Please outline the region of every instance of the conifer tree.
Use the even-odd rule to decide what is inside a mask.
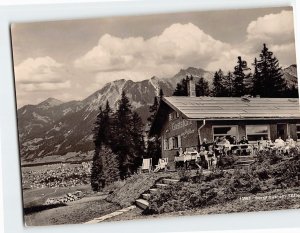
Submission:
[[[284,95],[287,85],[283,77],[282,69],[279,65],[279,61],[267,47],[266,44],[263,44],[263,48],[259,56],[259,60],[255,60],[254,63],[255,69],[253,81],[253,92],[255,95],[259,95],[263,97],[280,97]]]
[[[153,121],[156,113],[158,109],[159,104],[158,99],[158,98],[156,95],[154,98],[154,102],[149,108],[150,115],[147,119],[147,120],[151,125]]]
[[[164,95],[163,89],[160,88],[159,95],[160,101],[163,97]]]
[[[245,85],[246,79],[250,78],[249,77],[249,73],[247,76],[244,71],[249,70],[249,69],[247,66],[247,62],[243,60],[242,60],[241,56],[238,56],[238,59],[237,64],[234,68],[234,72],[233,73],[234,77],[233,84],[234,89],[233,96],[239,97],[244,95],[247,94],[249,94],[247,92],[246,83]]]
[[[127,96],[123,90],[120,101],[119,99],[118,108],[114,115],[114,122],[112,130],[114,136],[113,141],[111,147],[114,153],[118,154],[119,162],[119,167],[121,178],[123,179],[130,175],[134,162],[134,152],[132,134],[132,107]]]
[[[103,186],[110,184],[120,179],[119,164],[118,158],[116,154],[114,154],[110,148],[110,147],[103,145],[101,148],[100,152],[100,156],[102,165],[102,169],[99,178],[100,176],[100,180],[102,180],[103,184]]]
[[[187,82],[186,78],[183,78],[179,83],[178,82],[175,90],[173,94],[173,96],[188,96],[187,83]]]
[[[101,178],[102,164],[101,159],[99,154],[102,142],[103,136],[102,132],[103,118],[103,111],[101,105],[99,108],[99,112],[97,116],[93,132],[94,133],[93,138],[95,148],[93,158],[91,172],[91,184],[92,188],[94,191],[98,191],[102,185],[100,184]]]
[[[144,157],[145,153],[145,143],[144,139],[143,128],[144,126],[141,118],[138,114],[137,112],[134,112],[132,116],[132,129],[131,134],[133,145],[133,152],[134,150],[133,157],[133,165],[131,168],[131,172],[135,172],[142,163],[142,158]]]
[[[208,82],[202,77],[201,77],[196,84],[195,89],[196,87],[196,96],[209,96],[210,92]]]
[[[231,72],[227,72],[229,73],[225,76],[224,77],[223,85],[224,87],[224,96],[227,97],[232,97],[234,92],[234,87],[233,85],[234,81],[234,77],[232,73]]]
[[[104,185],[105,181],[103,175],[103,163],[100,152],[102,147],[111,143],[111,131],[110,133],[111,124],[110,120],[111,116],[111,109],[109,105],[109,104],[108,100],[106,103],[105,110],[102,110],[102,109],[101,105],[99,108],[99,112],[96,119],[95,126],[93,130],[94,135],[93,138],[95,148],[94,153],[91,172],[91,185],[93,190],[98,192],[100,188]],[[116,168],[112,168],[114,169],[118,169],[118,167]]]
[[[224,74],[222,70],[220,68],[219,71],[215,72],[213,80],[213,91],[212,89],[213,96],[217,97],[221,97],[225,96],[226,93],[223,92],[225,92],[224,89],[225,89],[224,84]]]

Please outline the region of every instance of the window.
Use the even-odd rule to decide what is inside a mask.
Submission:
[[[164,150],[166,150],[177,149],[181,147],[181,136],[179,135],[177,136],[175,136],[168,139],[164,139]]]
[[[173,148],[176,149],[178,148],[178,137],[174,137],[172,138],[173,142]]]
[[[296,125],[297,136],[297,140],[300,140],[300,125]]]
[[[169,148],[169,144],[167,139],[164,139],[164,150],[168,150]]]
[[[247,125],[246,128],[247,139],[250,141],[257,141],[261,139],[263,137],[265,141],[269,136],[269,126],[267,125]]]
[[[215,139],[217,137],[224,137],[228,138],[234,136],[238,137],[237,136],[237,131],[238,133],[237,126],[213,126],[213,138]]]
[[[176,118],[179,118],[179,112],[176,112]]]
[[[173,114],[171,112],[169,115],[169,120],[170,122],[173,118]]]

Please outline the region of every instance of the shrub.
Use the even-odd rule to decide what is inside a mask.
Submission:
[[[237,160],[236,156],[224,156],[220,158],[219,157],[218,163],[218,167],[222,169],[228,169],[233,168],[233,166]]]
[[[179,168],[181,169],[177,169],[179,170],[177,171],[180,181],[185,182],[190,181],[191,177],[191,170],[188,170],[184,168]]]

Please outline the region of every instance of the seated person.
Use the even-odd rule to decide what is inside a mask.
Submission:
[[[286,154],[290,153],[290,149],[295,147],[295,141],[289,136],[291,135],[288,135],[286,141],[285,150],[284,148],[285,153],[288,153]]]
[[[176,152],[176,156],[183,156],[183,150],[181,146],[179,149],[180,150]]]
[[[266,142],[262,136],[261,139],[257,142],[258,146],[258,151],[262,151],[266,149],[265,148],[267,147],[267,140]]]
[[[236,136],[232,136],[234,137],[231,137],[231,152],[230,150],[231,154],[237,154],[238,146],[237,145],[239,144],[237,139]]]
[[[285,145],[284,139],[283,141],[280,135],[275,141],[275,147],[278,148],[283,148]]]
[[[235,145],[239,144],[238,143],[236,136],[235,136],[231,137],[231,139],[230,144]]]
[[[220,143],[223,147],[223,153],[226,155],[228,155],[228,150],[229,152],[231,145],[230,147],[230,142],[228,141],[226,137],[223,137],[222,141]]]
[[[248,150],[249,144],[248,146],[249,143],[245,136],[243,136],[241,141],[239,143],[241,144],[245,144],[245,146],[241,146],[241,151],[243,155],[247,155],[248,153],[247,148]]]
[[[202,143],[201,146],[205,148],[206,151],[208,151],[208,147],[214,143],[209,143],[206,138],[204,138]]]
[[[271,137],[267,137],[266,143],[266,147],[270,147],[269,148],[273,146],[274,146],[274,145],[271,139],[269,138]]]

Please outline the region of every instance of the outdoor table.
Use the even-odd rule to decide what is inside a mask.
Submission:
[[[189,154],[180,156],[176,156],[174,159],[175,164],[176,163],[181,162],[183,162],[185,167],[187,168],[187,163],[189,163],[191,161],[195,161],[199,158],[201,157],[199,155],[195,153],[196,154]]]

